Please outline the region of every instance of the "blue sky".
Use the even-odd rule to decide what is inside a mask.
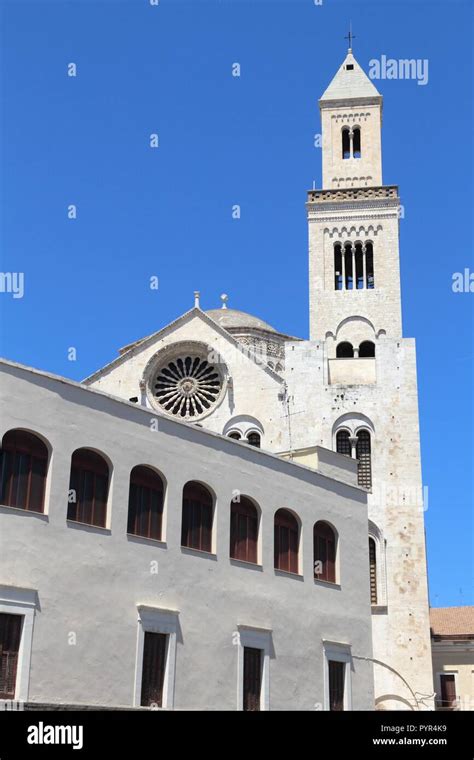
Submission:
[[[117,348],[158,329],[192,306],[194,289],[202,290],[202,308],[216,308],[222,291],[230,295],[229,305],[256,314],[286,333],[308,337],[308,294],[306,190],[321,183],[321,155],[312,138],[320,129],[317,101],[345,56],[348,22],[353,19],[355,57],[366,70],[372,57],[429,59],[428,85],[399,79],[375,83],[384,96],[383,171],[385,184],[398,184],[406,214],[400,225],[404,334],[417,340],[424,483],[430,488],[426,519],[431,603],[436,606],[472,603],[473,411],[473,293],[452,293],[452,273],[474,268],[472,242],[473,115],[472,2],[349,2],[303,0],[201,1],[162,0],[154,7],[146,0],[1,2],[0,77],[1,138],[0,243],[2,271],[25,272],[25,296],[21,299],[0,293],[2,323],[0,353],[7,358],[79,380],[115,357]],[[149,134],[159,133],[160,148],[149,148]],[[67,219],[68,204],[77,204],[77,220]],[[241,205],[241,220],[232,219],[232,204]],[[77,77],[67,77],[67,64],[77,64]],[[241,63],[241,78],[230,75],[234,62]],[[149,289],[149,277],[159,277],[159,291]],[[70,346],[77,349],[77,361],[67,360]]]

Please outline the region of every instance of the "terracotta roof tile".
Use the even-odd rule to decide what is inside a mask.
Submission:
[[[433,636],[446,638],[453,637],[459,638],[464,636],[466,637],[474,637],[474,606],[461,606],[463,607],[430,608],[430,619],[431,631]]]

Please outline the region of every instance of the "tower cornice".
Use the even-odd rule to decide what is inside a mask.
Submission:
[[[392,199],[399,200],[398,190],[398,186],[381,186],[360,188],[341,188],[331,189],[309,190],[307,204],[334,204],[347,201],[356,202],[369,200],[388,199]]]
[[[320,110],[325,109],[347,107],[347,108],[363,106],[378,105],[382,107],[383,102],[383,98],[380,94],[376,96],[367,97],[341,98],[326,100],[320,99],[318,103]]]

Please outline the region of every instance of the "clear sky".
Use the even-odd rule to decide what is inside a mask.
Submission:
[[[321,184],[321,153],[312,139],[320,129],[317,101],[345,57],[349,19],[353,20],[355,57],[367,72],[371,58],[428,59],[428,84],[399,79],[374,82],[384,96],[383,169],[385,184],[398,184],[406,214],[400,225],[404,334],[417,340],[424,483],[430,488],[426,518],[431,603],[435,606],[472,604],[473,412],[473,293],[453,293],[451,276],[468,268],[473,272],[473,119],[472,2],[419,2],[310,0],[161,0],[156,7],[146,0],[5,1],[1,3],[0,76],[1,137],[0,242],[2,272],[25,272],[24,298],[0,292],[2,324],[0,353],[7,358],[79,380],[115,357],[118,348],[167,324],[193,305],[193,290],[201,289],[203,308],[216,308],[222,291],[230,294],[229,306],[256,314],[286,333],[308,338],[308,292],[306,190]],[[232,219],[232,204],[241,205],[241,219]],[[151,133],[159,134],[159,149],[150,148]],[[77,205],[77,219],[68,219],[68,205]],[[68,63],[77,65],[77,77],[67,77]],[[232,77],[232,63],[241,65],[241,77]],[[158,291],[149,288],[151,276],[159,277]],[[76,362],[67,360],[70,346],[77,350]]]

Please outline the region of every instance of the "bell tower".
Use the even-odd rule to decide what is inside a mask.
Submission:
[[[322,173],[322,189],[334,189],[348,187],[372,187],[382,185],[381,134],[382,108],[382,98],[374,85],[360,66],[349,49],[346,57],[332,81],[322,96],[319,102],[322,124],[322,154],[323,158]]]
[[[325,339],[329,334],[335,338],[337,326],[356,315],[371,325],[378,334],[402,337],[399,262],[399,218],[400,204],[397,187],[382,185],[382,156],[381,141],[382,97],[349,50],[342,64],[319,102],[322,126],[322,189],[310,191],[308,195],[310,294],[310,335],[312,340]],[[360,330],[356,329],[356,334],[345,336],[351,342],[358,339]]]
[[[397,185],[383,185],[381,140],[382,96],[358,64],[350,47],[342,64],[319,101],[322,126],[322,188],[309,191],[307,201],[309,244],[310,339],[315,363],[309,372],[310,353],[295,345],[293,362],[304,366],[305,393],[312,382],[311,408],[300,430],[293,424],[293,438],[308,447],[316,443],[358,460],[358,484],[368,490],[368,558],[370,578],[376,709],[431,709],[433,694],[424,530],[424,512],[419,435],[415,340],[402,336],[399,254],[400,203]],[[290,389],[297,409],[305,403],[294,380]]]

